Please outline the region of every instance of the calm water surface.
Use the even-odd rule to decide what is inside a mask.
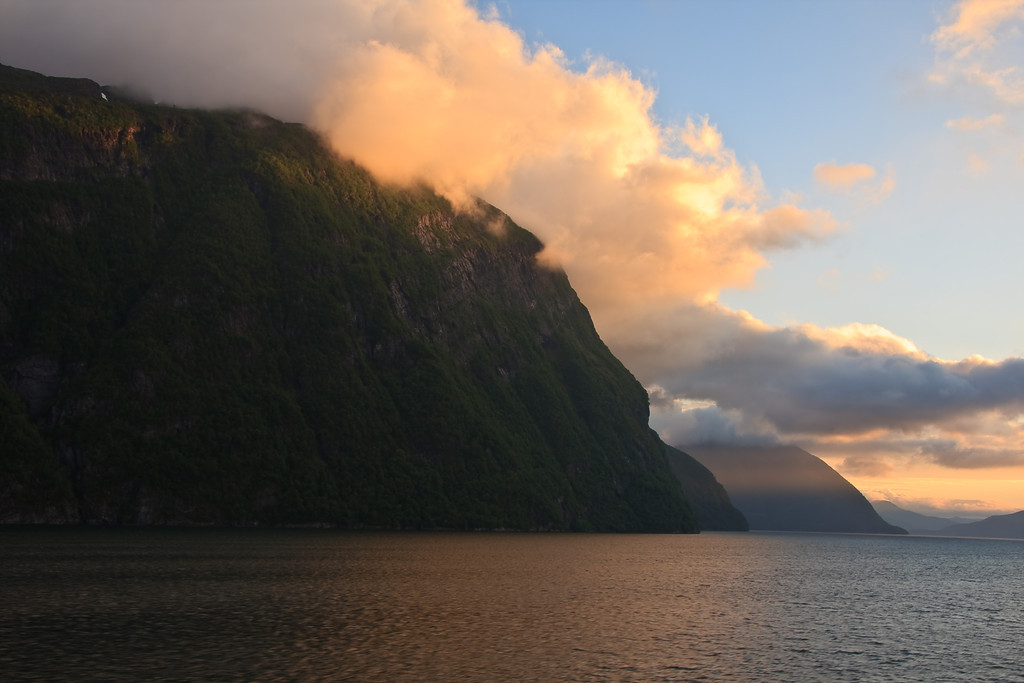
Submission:
[[[324,531],[102,530],[0,529],[0,680],[507,680],[1024,681],[1024,542],[836,535],[744,534],[662,535],[352,534]]]

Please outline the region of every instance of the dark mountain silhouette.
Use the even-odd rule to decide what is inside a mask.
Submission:
[[[715,478],[711,471],[691,456],[671,446],[666,446],[669,462],[673,473],[679,481],[688,500],[697,515],[700,529],[710,531],[747,531],[749,526],[744,516],[732,503],[726,490]]]
[[[903,529],[885,522],[856,488],[820,459],[799,448],[791,446],[758,447],[726,446],[694,446],[682,448],[707,467],[728,492],[731,502],[743,513],[753,530],[773,530],[862,533],[907,533]]]
[[[969,523],[978,520],[971,520],[957,517],[949,518],[925,515],[901,508],[890,501],[872,501],[872,505],[881,517],[888,523],[905,528],[910,533],[930,533],[957,523]]]
[[[935,535],[965,537],[992,538],[1024,539],[1024,510],[1010,514],[992,516],[980,521],[951,525],[931,533]]]
[[[664,445],[649,428],[647,393],[603,344],[564,273],[537,266],[538,240],[490,205],[462,213],[426,188],[407,190],[379,185],[360,167],[334,156],[311,130],[246,111],[211,112],[146,105],[113,96],[103,99],[98,85],[85,79],[55,79],[0,66],[0,501],[0,521],[17,522],[204,524],[328,524],[360,528],[488,528],[647,531],[696,531],[694,515],[669,467]]]

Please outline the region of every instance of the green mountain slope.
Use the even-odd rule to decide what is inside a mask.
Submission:
[[[430,191],[382,187],[358,166],[334,157],[311,131],[250,112],[204,112],[101,99],[97,84],[0,67],[0,341],[1,519],[5,521],[76,521],[96,523],[335,524],[348,527],[695,531],[695,519],[666,462],[663,445],[649,428],[646,392],[604,346],[564,274],[537,267],[538,240],[487,205],[470,217]]]

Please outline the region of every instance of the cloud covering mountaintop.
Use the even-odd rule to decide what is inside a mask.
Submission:
[[[0,60],[15,66],[133,86],[159,100],[186,106],[245,106],[312,125],[324,133],[338,152],[354,158],[385,181],[430,183],[457,202],[475,194],[500,207],[546,243],[545,261],[565,268],[608,345],[653,393],[655,426],[672,442],[797,440],[811,451],[845,457],[848,471],[885,472],[912,460],[965,469],[1024,464],[1024,360],[938,359],[870,321],[832,329],[800,324],[777,328],[717,303],[720,290],[749,285],[769,253],[828,240],[844,227],[838,219],[791,196],[770,196],[755,165],[741,163],[708,118],[663,123],[650,113],[657,93],[623,67],[597,57],[573,63],[553,44],[529,44],[496,13],[458,0],[370,0],[272,2],[268,0],[0,0]],[[981,59],[998,47],[1007,27],[1021,23],[1021,2],[965,2],[932,37],[938,54],[932,80],[981,83],[995,97],[1012,102],[1019,85],[1012,72],[986,70]],[[839,193],[862,187],[877,202],[895,190],[894,177],[866,165],[827,162],[813,170],[820,184]]]

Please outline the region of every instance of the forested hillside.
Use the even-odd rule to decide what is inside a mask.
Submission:
[[[210,112],[147,105],[115,97],[87,80],[55,79],[0,66],[0,453],[0,517],[3,521],[176,524],[330,524],[353,528],[479,528],[695,531],[695,518],[669,468],[662,443],[648,427],[647,393],[604,346],[564,274],[536,265],[539,242],[491,206],[461,213],[432,191],[382,187],[355,164],[334,157],[311,130],[246,111]]]

